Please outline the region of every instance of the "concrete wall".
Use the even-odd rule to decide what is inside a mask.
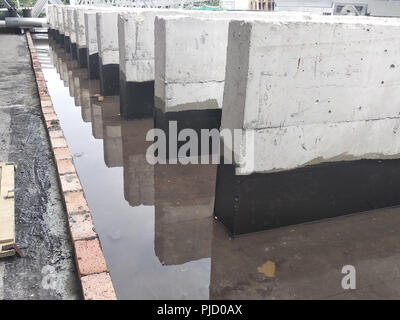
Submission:
[[[400,124],[400,97],[397,93],[400,87],[400,21],[396,19],[345,17],[304,16],[303,21],[287,19],[280,22],[266,21],[231,21],[229,30],[228,57],[222,116],[222,128],[239,128],[254,135],[254,140],[244,137],[239,153],[237,173],[267,172],[291,169],[316,163],[345,160],[398,158],[400,154],[400,145],[398,137]]]

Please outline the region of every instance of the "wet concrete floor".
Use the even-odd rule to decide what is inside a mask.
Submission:
[[[82,183],[116,291],[119,299],[364,299],[400,298],[400,208],[390,208],[246,235],[231,239],[222,225],[213,218],[216,165],[149,165],[144,155],[149,144],[144,137],[153,124],[152,119],[129,120],[119,117],[119,97],[105,97],[103,102],[98,100],[99,86],[98,81],[88,81],[86,69],[79,69],[76,63],[56,45],[43,40],[35,42],[37,48],[49,54],[40,56],[47,84]],[[343,275],[341,271],[344,265],[353,265],[356,270],[356,290],[344,290],[341,285]]]
[[[25,35],[9,34],[0,34],[0,161],[15,163],[15,220],[16,242],[23,254],[22,258],[16,256],[0,259],[0,299],[80,299],[82,296],[74,259],[72,243],[67,226],[67,221],[58,184],[58,179],[52,153],[42,118],[39,98]]]

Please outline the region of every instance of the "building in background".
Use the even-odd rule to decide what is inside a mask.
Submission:
[[[273,0],[249,0],[249,9],[252,10],[253,10],[274,11],[275,3],[275,1]]]
[[[400,17],[400,0],[346,0],[342,1],[322,0],[308,0],[304,1],[298,0],[299,1],[289,0],[275,0],[275,11],[291,11],[314,12],[325,14],[363,15],[394,17]]]

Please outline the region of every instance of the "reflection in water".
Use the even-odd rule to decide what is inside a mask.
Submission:
[[[56,111],[59,117],[90,207],[118,298],[151,299],[243,299],[347,297],[353,293],[341,290],[341,267],[346,264],[354,264],[366,287],[375,283],[392,282],[399,288],[400,284],[389,277],[397,276],[391,270],[397,270],[400,256],[400,215],[393,209],[336,218],[331,220],[272,230],[244,236],[232,240],[221,225],[212,218],[215,186],[216,165],[149,165],[145,157],[149,142],[144,141],[147,131],[153,127],[153,119],[127,120],[119,116],[119,97],[98,98],[99,86],[98,81],[88,81],[86,71],[78,68],[60,48],[53,46],[52,57],[56,68],[43,70]],[[275,264],[277,272],[270,277],[258,271],[268,260]],[[376,286],[373,291],[387,297],[394,297],[393,293]],[[62,87],[56,72],[71,90]],[[364,297],[368,297],[368,290],[364,289]],[[82,108],[74,107],[74,100]],[[74,92],[74,99],[67,95]]]
[[[104,160],[107,166],[111,168],[114,167],[123,167],[122,154],[122,146],[121,123],[121,118],[119,114],[119,97],[112,96],[110,97],[105,97],[101,105],[102,109],[102,115],[104,151]]]
[[[122,119],[122,142],[123,150],[124,184],[124,195],[126,200],[131,206],[148,205],[154,205],[154,166],[150,165],[146,159],[146,150],[151,143],[146,141],[146,133],[153,128],[153,123],[152,119],[128,120]]]
[[[211,252],[212,216],[214,200],[213,196],[215,188],[216,165],[169,165],[155,164],[154,169],[155,199],[155,248],[156,254],[162,264],[169,265],[182,264],[194,260],[211,257]]]

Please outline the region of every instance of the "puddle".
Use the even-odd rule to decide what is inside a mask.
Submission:
[[[341,267],[350,264],[355,266],[364,289],[357,297],[369,298],[378,295],[389,297],[400,297],[399,287],[400,235],[400,216],[395,208],[348,216],[248,235],[232,240],[221,225],[212,218],[215,186],[216,165],[149,165],[144,156],[149,143],[144,140],[146,132],[153,127],[153,119],[129,120],[119,117],[119,97],[99,97],[99,82],[87,80],[87,69],[79,69],[60,48],[46,39],[35,42],[54,107],[60,121],[88,202],[115,288],[118,299],[244,299],[354,297],[351,292],[344,292],[341,286]]]

